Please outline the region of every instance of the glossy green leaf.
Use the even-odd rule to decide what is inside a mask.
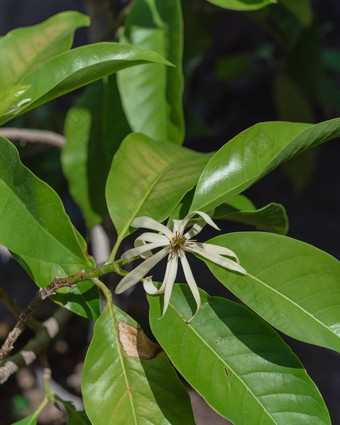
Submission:
[[[41,23],[34,26],[16,29],[10,32],[0,40],[0,45],[1,59],[3,65],[0,70],[0,90],[4,89],[18,83],[33,70],[41,65],[51,58],[69,49],[72,45],[74,32],[77,28],[89,25],[89,17],[74,11],[60,13]]]
[[[0,92],[0,116],[5,114],[9,114],[17,110],[18,106],[17,105],[20,99],[22,100],[22,98],[25,93],[30,87],[26,85],[16,85],[11,87]]]
[[[302,25],[307,26],[311,24],[313,19],[313,14],[310,2],[310,0],[280,0],[280,2],[279,3],[289,10],[299,19],[302,24]]]
[[[268,122],[256,124],[238,135],[220,149],[207,164],[198,182],[191,209],[207,211],[219,205],[243,191],[284,162],[299,153],[307,149],[340,136],[340,119],[338,118],[314,125],[297,123],[277,122]]]
[[[86,356],[82,377],[82,393],[86,412],[92,423],[98,425],[161,425],[194,425],[189,397],[168,360],[167,356],[161,351],[159,346],[148,339],[135,321],[117,307],[107,305],[95,325],[94,336]]]
[[[64,94],[112,74],[122,69],[137,65],[148,63],[155,63],[170,64],[155,52],[143,50],[136,47],[114,43],[99,43],[85,46],[84,46],[62,53],[43,64],[21,80],[22,84],[32,86],[27,91],[25,97],[30,98],[30,103],[23,107],[21,112],[27,111]],[[4,116],[0,121],[0,124],[6,121]]]
[[[298,359],[275,331],[257,316],[244,307],[223,298],[209,296],[201,290],[202,307],[193,320],[187,323],[196,309],[188,285],[175,285],[169,307],[164,317],[160,320],[162,309],[162,296],[148,296],[150,307],[150,322],[152,331],[176,368],[184,377],[205,399],[217,412],[237,425],[279,425],[296,424],[321,425],[330,424],[329,416],[325,405],[315,385],[309,377]]]
[[[276,328],[290,336],[303,341],[340,351],[340,263],[332,256],[312,246],[294,239],[269,233],[247,232],[243,233],[232,233],[214,238],[209,242],[227,247],[236,253],[242,266],[246,269],[248,275],[244,276],[233,274],[209,262],[204,260],[218,280],[258,314]]]
[[[118,74],[118,83],[127,117],[132,129],[137,132],[141,132],[155,140],[162,141],[166,140],[176,144],[182,144],[184,137],[184,123],[182,107],[183,78],[182,73],[183,31],[181,4],[180,0],[136,0],[133,4],[125,23],[124,32],[120,39],[121,42],[156,51],[171,62],[176,67],[167,67],[163,65],[139,67],[128,69]]]
[[[101,222],[107,211],[105,196],[105,184],[113,157],[120,144],[129,131],[129,127],[122,109],[116,82],[116,76],[113,75],[88,87],[73,107],[68,112],[65,123],[65,134],[67,141],[66,145],[62,152],[61,159],[64,173],[68,180],[70,191],[74,199],[82,210],[88,230]]]
[[[265,7],[269,5],[274,4],[278,2],[277,0],[206,0],[209,2],[223,8],[232,10],[245,11],[257,10]]]
[[[20,257],[19,261],[30,274],[38,286],[44,287],[53,280],[55,276],[63,277],[94,266],[93,260],[87,256],[85,242],[72,225],[57,194],[46,184],[33,175],[20,161],[16,147],[6,139],[0,136],[0,242],[14,253]],[[74,289],[64,288],[59,290],[55,298],[61,304],[86,317],[95,318],[99,312],[99,302],[97,288],[90,282],[83,282]]]
[[[288,220],[286,212],[284,208],[281,204],[271,203],[257,210],[254,205],[248,199],[241,195],[236,195],[235,197],[217,207],[214,212],[213,219],[222,219],[254,226],[258,229],[281,234],[286,234],[288,230]]]
[[[126,137],[116,154],[113,160],[106,187],[106,196],[109,212],[118,234],[118,243],[133,229],[129,229],[131,223],[137,216],[149,216],[158,221],[162,221],[169,216],[183,196],[194,187],[201,172],[211,156],[207,154],[203,154],[169,143],[156,142],[139,133],[133,133]]]

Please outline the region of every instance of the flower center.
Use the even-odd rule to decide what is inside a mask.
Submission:
[[[170,241],[170,248],[172,255],[178,255],[179,251],[180,251],[183,249],[183,245],[186,243],[187,239],[182,235],[180,235],[176,234]]]

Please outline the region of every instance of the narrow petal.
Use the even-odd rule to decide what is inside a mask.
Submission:
[[[200,294],[189,264],[186,258],[185,254],[184,254],[180,256],[180,258],[185,277],[191,291],[196,302],[197,306],[196,311],[192,317],[188,322],[190,322],[195,316],[198,312],[200,308],[201,304]]]
[[[176,278],[178,266],[178,259],[177,255],[174,256],[170,258],[169,259],[167,269],[168,273],[166,273],[163,284],[165,285],[163,310],[161,318],[163,317],[166,312],[167,309],[169,304],[173,286],[174,283]]]
[[[175,234],[178,230],[178,228],[180,224],[182,221],[183,220],[179,220],[173,219],[175,220],[172,220],[170,224],[170,228],[173,234]]]
[[[231,250],[227,248],[218,245],[203,243],[196,242],[195,245],[200,248],[201,248],[211,254],[221,255],[225,256],[230,257],[239,264],[239,260],[236,254]]]
[[[121,259],[125,261],[137,256],[141,256],[148,251],[151,252],[151,250],[163,246],[163,244],[158,242],[154,243],[143,244],[137,247],[131,249],[123,253],[121,257]]]
[[[191,239],[196,235],[201,232],[204,227],[206,226],[206,222],[204,220],[200,220],[194,224],[187,233],[186,232],[184,236],[187,240],[190,239]]]
[[[115,293],[120,294],[134,285],[147,273],[160,261],[168,254],[168,248],[165,248],[160,251],[154,255],[143,262],[130,272],[121,280],[116,288]]]
[[[162,244],[166,245],[169,243],[169,239],[166,236],[155,233],[149,232],[145,232],[136,238],[135,242],[137,241],[152,242],[152,243],[157,242],[164,243]]]
[[[234,261],[224,257],[220,255],[213,254],[210,252],[201,248],[196,244],[192,244],[189,249],[192,252],[194,252],[211,261],[227,269],[238,272],[239,273],[245,275],[247,274],[246,270],[237,263]]]
[[[172,238],[173,236],[172,232],[165,226],[160,223],[149,217],[143,216],[144,217],[139,217],[135,218],[131,224],[132,227],[139,228],[145,228],[161,232],[162,233],[167,236],[167,237]]]
[[[168,282],[170,269],[171,267],[170,256],[169,256],[165,273],[162,285],[159,289],[153,284],[152,279],[151,277],[146,277],[143,282],[143,285],[145,290],[148,294],[153,295],[163,294],[167,283]]]
[[[183,233],[187,224],[190,220],[190,219],[196,215],[198,215],[202,217],[205,222],[214,228],[218,230],[220,230],[220,229],[213,221],[208,214],[200,211],[194,211],[190,213],[182,220],[182,222],[180,226],[179,225],[178,231],[181,233]]]
[[[146,293],[150,295],[158,295],[164,293],[164,281],[161,287],[159,289],[153,284],[151,275],[145,278],[143,282],[143,286]]]

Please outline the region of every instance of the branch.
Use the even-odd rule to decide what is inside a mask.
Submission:
[[[42,130],[34,129],[24,129],[5,127],[0,129],[0,136],[13,140],[19,140],[32,143],[41,143],[48,144],[57,148],[61,149],[65,146],[66,142],[65,137],[61,135],[51,131]]]
[[[62,278],[55,277],[53,281],[46,287],[38,291],[33,298],[28,306],[20,315],[17,322],[12,330],[8,335],[0,350],[0,361],[2,361],[7,354],[11,351],[16,341],[25,328],[27,322],[31,316],[37,309],[41,302],[55,293],[55,291],[61,288],[66,287],[74,288],[78,282],[97,278],[111,272],[115,272],[120,275],[123,276],[128,273],[120,268],[120,267],[134,260],[139,257],[136,257],[126,261],[119,260],[112,263],[101,265],[94,269],[86,271],[82,271],[76,274]]]
[[[20,307],[16,302],[16,301],[11,298],[4,288],[0,286],[0,299],[7,308],[17,317],[19,317],[23,312],[23,311]],[[27,321],[27,326],[32,330],[37,333],[43,329],[43,325],[37,320],[31,317]]]
[[[60,308],[55,312],[53,316],[48,319],[42,324],[43,330],[41,331],[25,345],[21,351],[7,359],[0,367],[0,385],[6,382],[10,376],[17,372],[21,368],[30,365],[48,346],[50,342],[71,317],[72,313],[64,308]]]

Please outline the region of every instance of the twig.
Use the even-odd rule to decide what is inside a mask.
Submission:
[[[48,144],[57,148],[61,149],[65,146],[66,142],[65,137],[61,135],[51,131],[34,129],[18,128],[5,127],[0,129],[0,136],[13,140],[19,140],[32,143],[41,143]]]
[[[7,308],[17,317],[19,317],[23,312],[23,311],[17,303],[8,294],[3,287],[0,286],[0,299]],[[31,317],[27,320],[27,326],[32,330],[37,333],[43,329],[43,325],[38,321]]]
[[[63,287],[69,287],[74,288],[78,282],[97,278],[111,272],[115,272],[123,277],[127,272],[119,268],[139,257],[136,257],[126,261],[119,260],[112,263],[101,265],[94,269],[86,271],[82,271],[77,274],[61,278],[55,277],[53,281],[46,287],[38,291],[33,298],[28,306],[20,315],[17,322],[12,330],[8,335],[0,350],[0,361],[2,361],[6,355],[10,352],[18,338],[25,328],[27,322],[31,316],[37,309],[41,302],[55,293],[55,291]]]
[[[60,308],[55,312],[53,316],[46,320],[43,324],[43,330],[40,332],[26,344],[20,352],[8,358],[0,368],[0,385],[6,382],[10,376],[17,372],[21,368],[27,366],[33,362],[48,346],[51,340],[56,336],[59,331],[67,322],[72,317],[72,313],[66,309]]]

